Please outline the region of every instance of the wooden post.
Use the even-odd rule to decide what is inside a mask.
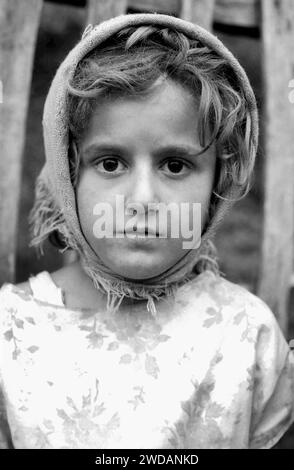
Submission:
[[[217,0],[215,4],[215,11],[214,18],[216,22],[225,25],[234,25],[238,26],[259,28],[261,20],[260,19],[260,0]]]
[[[0,162],[0,285],[5,281],[13,281],[14,279],[19,195],[20,197],[22,157],[25,136],[26,120],[35,45],[42,5],[42,0],[0,0],[0,77],[1,85],[0,116],[0,151],[1,155]]]
[[[182,4],[180,16],[183,19],[197,24],[203,27],[208,30],[212,29],[215,0],[182,0]]]
[[[265,192],[264,215],[264,230],[262,250],[262,263],[260,284],[258,293],[267,303],[276,315],[282,329],[286,332],[288,319],[287,304],[290,287],[291,274],[293,269],[294,239],[294,103],[291,104],[289,83],[294,77],[294,2],[290,0],[262,0],[262,36],[263,42],[265,105]]]
[[[127,0],[87,0],[87,24],[91,24],[95,25],[111,18],[126,13],[127,5]]]

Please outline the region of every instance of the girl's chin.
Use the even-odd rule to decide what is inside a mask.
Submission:
[[[117,269],[116,273],[121,276],[125,278],[126,280],[136,282],[145,281],[149,279],[151,279],[160,275],[163,271],[161,270],[157,270],[151,271],[147,270],[142,272],[138,272],[138,270],[130,270],[118,271]]]
[[[108,267],[116,274],[125,278],[130,281],[140,282],[140,280],[145,281],[152,278],[156,277],[163,273],[169,267],[161,266],[163,265],[157,266],[144,266],[141,261],[131,266],[116,266],[107,264]],[[140,267],[138,270],[138,266]]]
[[[104,251],[100,249],[95,251],[97,255],[112,272],[124,278],[136,281],[142,280],[142,281],[159,276],[177,262],[178,257],[174,256],[172,259],[170,256],[171,251],[165,250],[160,251],[147,249],[137,250],[117,250],[117,247],[111,250],[108,249]]]

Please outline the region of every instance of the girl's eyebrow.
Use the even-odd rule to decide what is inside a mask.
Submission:
[[[159,147],[152,153],[156,157],[184,155],[193,157],[203,152],[203,148],[199,146],[195,146],[183,144],[177,144],[173,145],[168,145]],[[94,143],[87,147],[86,147],[82,154],[85,158],[90,157],[98,152],[110,152],[123,154],[125,155],[129,153],[128,148],[122,145],[102,143],[100,144]]]
[[[101,144],[95,143],[93,144],[92,144],[87,147],[81,152],[83,157],[90,157],[98,152],[112,152],[119,153],[127,151],[121,145],[109,144]]]
[[[169,145],[160,147],[154,152],[155,156],[159,155],[160,156],[167,156],[172,155],[170,156],[182,155],[191,156],[196,156],[202,152],[203,148],[199,146],[185,145],[187,144],[183,145],[176,144],[174,145]]]

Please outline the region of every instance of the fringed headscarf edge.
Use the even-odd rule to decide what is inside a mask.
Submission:
[[[95,264],[84,252],[67,226],[63,212],[56,204],[55,200],[43,179],[39,176],[36,181],[35,194],[35,202],[29,216],[29,221],[32,237],[30,245],[36,247],[43,255],[43,245],[50,235],[56,231],[62,236],[64,243],[64,248],[59,250],[63,252],[69,249],[76,251],[80,257],[83,269],[91,279],[96,289],[101,291],[107,295],[107,310],[113,312],[117,311],[121,303],[125,297],[131,298],[137,300],[147,300],[147,309],[152,316],[156,316],[155,300],[160,300],[163,296],[166,297],[174,296],[178,288],[198,275],[205,270],[211,270],[214,274],[219,275],[219,269],[216,248],[210,239],[205,239],[199,250],[199,255],[195,260],[194,266],[180,280],[169,282],[151,284],[150,282],[146,283],[132,282],[114,277],[108,278],[99,267],[99,263],[103,264],[101,260],[97,257],[97,261]]]

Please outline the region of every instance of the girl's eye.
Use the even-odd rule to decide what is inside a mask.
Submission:
[[[178,159],[169,159],[168,161],[164,163],[163,167],[167,167],[167,172],[165,169],[165,172],[174,174],[175,175],[182,175],[186,173],[191,166],[186,162],[182,160]]]
[[[95,163],[95,168],[100,172],[106,174],[113,173],[117,174],[123,172],[125,167],[119,159],[114,157],[110,157],[108,158],[104,158],[104,159],[100,161]]]

